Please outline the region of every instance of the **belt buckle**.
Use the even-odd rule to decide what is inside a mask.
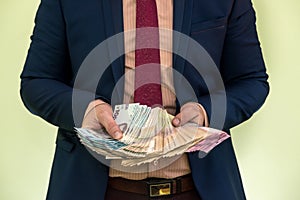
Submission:
[[[149,196],[152,197],[157,197],[161,196],[170,195],[172,194],[172,181],[168,181],[162,180],[164,181],[159,181],[147,182],[149,190]]]

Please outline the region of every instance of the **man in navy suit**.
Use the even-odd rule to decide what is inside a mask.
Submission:
[[[47,199],[51,200],[70,199],[86,199],[90,200],[105,199],[109,177],[109,168],[94,158],[80,143],[74,132],[74,126],[82,126],[82,120],[87,109],[95,99],[91,99],[92,95],[105,104],[97,112],[111,113],[112,94],[117,82],[124,74],[124,55],[113,61],[103,74],[96,90],[96,94],[92,94],[88,87],[74,88],[77,74],[81,65],[86,57],[96,46],[110,37],[124,30],[123,22],[124,18],[123,7],[125,0],[90,0],[85,2],[77,0],[42,0],[35,19],[35,27],[32,37],[32,41],[21,77],[21,96],[26,107],[33,113],[59,128],[56,143],[56,150],[50,180]],[[208,90],[203,77],[187,62],[181,57],[173,54],[172,67],[188,80],[197,99],[191,98],[190,92],[182,92],[178,80],[173,80],[177,98],[185,102],[194,101],[193,103],[201,105],[205,112],[200,115],[202,125],[206,115],[212,128],[216,124],[212,119],[212,96],[222,95],[222,91],[226,93],[226,109],[223,126],[219,127],[226,131],[248,119],[261,107],[264,102],[269,90],[266,71],[257,35],[255,24],[255,14],[250,0],[212,0],[208,1],[196,0],[172,0],[173,29],[192,38],[206,50],[214,62],[223,80],[225,91]],[[226,140],[212,151],[205,158],[199,159],[196,152],[187,154],[195,191],[202,200],[243,200],[245,196],[231,140]],[[110,115],[102,115],[98,122],[106,128],[111,135],[117,139],[121,136],[114,133],[122,134],[114,123]],[[74,92],[78,93],[76,101],[76,115],[79,119],[74,119],[74,112],[72,102]],[[173,122],[177,126],[175,119],[179,119],[181,107],[177,100],[176,109],[176,116]],[[108,46],[105,55],[109,55],[111,50]],[[90,80],[81,80],[83,85]],[[123,99],[118,99],[116,103],[121,103]]]

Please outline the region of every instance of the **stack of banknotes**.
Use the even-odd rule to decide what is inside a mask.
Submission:
[[[118,140],[113,139],[106,131],[105,129],[97,130],[92,130],[84,128],[76,128],[81,143],[91,150],[101,155],[105,156],[106,159],[122,159],[121,165],[126,166],[133,166],[151,162],[162,158],[171,157],[182,154],[186,152],[190,152],[199,151],[200,157],[203,157],[216,146],[222,142],[230,136],[226,133],[220,130],[206,127],[201,127],[194,123],[186,123],[185,125],[178,127],[174,127],[171,122],[174,116],[168,114],[166,110],[158,107],[153,108],[136,103],[128,104],[116,105],[113,113],[113,117],[123,133],[122,139]]]

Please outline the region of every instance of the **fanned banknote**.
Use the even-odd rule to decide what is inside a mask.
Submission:
[[[121,159],[121,164],[124,166],[133,166],[148,163],[163,158],[176,156],[188,152],[192,152],[199,151],[199,157],[204,157],[216,146],[231,136],[221,130],[205,127],[201,127],[194,123],[188,123],[179,127],[173,127],[171,121],[174,117],[166,112],[168,111],[158,107],[152,108],[136,103],[132,104],[126,104],[116,105],[114,110],[113,117],[123,133],[122,139],[116,140],[109,136],[105,129],[97,130],[98,131],[82,128],[75,128],[82,144],[93,151],[104,156],[107,159]]]

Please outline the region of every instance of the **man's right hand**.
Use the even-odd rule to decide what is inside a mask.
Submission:
[[[111,137],[118,140],[122,138],[123,135],[119,127],[116,123],[112,116],[113,116],[113,112],[111,106],[105,102],[101,100],[94,100],[89,104],[87,109],[86,110],[84,118],[82,124],[82,128],[86,128],[96,130],[98,130],[104,127],[108,133]]]

